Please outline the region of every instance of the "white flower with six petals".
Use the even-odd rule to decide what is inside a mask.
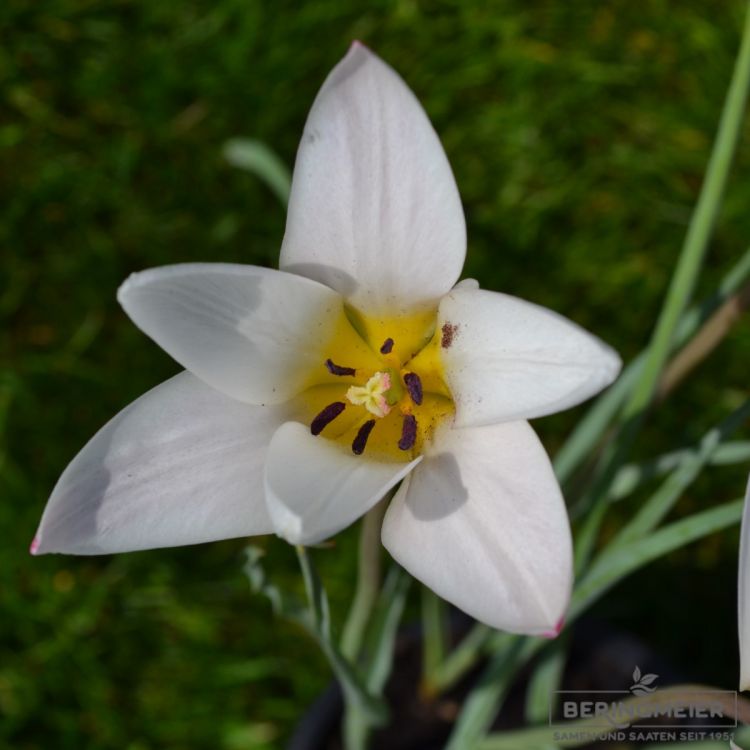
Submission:
[[[599,340],[557,314],[510,296],[483,290],[472,280],[457,283],[466,253],[465,223],[456,184],[441,144],[416,98],[395,72],[357,42],[329,76],[313,104],[297,156],[279,270],[228,264],[184,264],[133,274],[117,295],[132,320],[187,370],[142,396],[103,427],[64,471],[49,500],[31,551],[98,554],[187,544],[274,532],[296,544],[316,543],[349,526],[401,481],[385,517],[381,539],[396,561],[441,596],[485,623],[510,632],[556,634],[572,586],[572,544],[564,502],[547,455],[526,420],[568,408],[592,396],[617,377],[619,357]]]

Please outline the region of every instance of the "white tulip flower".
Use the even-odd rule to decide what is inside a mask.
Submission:
[[[396,72],[357,42],[327,78],[311,109],[298,151],[279,270],[223,263],[175,265],[132,275],[117,295],[131,319],[187,370],[137,399],[100,430],[65,470],[49,500],[32,551],[98,554],[187,544],[274,532],[295,544],[314,544],[349,526],[401,482],[385,516],[381,540],[395,559],[436,593],[484,623],[513,633],[557,634],[572,587],[572,544],[565,504],[546,453],[526,420],[566,409],[592,396],[613,381],[621,367],[619,357],[599,340],[552,311],[459,279],[465,258],[466,230],[458,189],[442,146],[419,102]]]

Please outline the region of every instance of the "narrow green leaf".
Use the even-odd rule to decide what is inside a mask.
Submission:
[[[651,480],[662,476],[674,470],[693,453],[693,449],[675,451],[664,454],[651,461],[638,464],[631,464],[621,467],[612,484],[609,494],[610,501],[619,501],[633,493],[641,486]],[[707,460],[707,465],[720,466],[742,463],[750,461],[750,441],[734,441],[719,444]]]
[[[672,523],[646,538],[602,554],[576,586],[567,615],[568,626],[607,590],[632,572],[661,556],[714,532],[739,522],[745,500],[737,500]],[[511,644],[494,655],[476,687],[465,702],[447,747],[451,750],[479,746],[498,711],[519,668],[548,643],[543,639],[511,636]],[[481,748],[507,747],[521,750],[521,745],[491,745],[481,744]],[[541,741],[549,740],[546,734]]]
[[[625,542],[643,535],[655,527],[668,513],[687,487],[696,477],[709,460],[721,442],[738,428],[750,413],[750,398],[719,425],[711,429],[696,448],[686,452],[678,467],[674,470],[619,534],[614,544]],[[591,502],[588,514],[575,533],[575,568],[577,576],[583,571],[594,550],[600,525],[606,513],[610,487],[615,478],[615,471],[622,462],[634,433],[629,430],[626,436],[625,431],[621,435],[621,442],[613,443],[606,447],[603,462],[608,468],[596,479],[587,494]]]
[[[555,457],[553,462],[554,470],[559,482],[563,484],[567,482],[581,463],[591,452],[619,411],[640,376],[646,356],[642,353],[624,369],[617,381],[601,395],[597,399],[577,425]]]
[[[240,138],[235,138],[226,142],[223,148],[223,154],[228,163],[235,167],[245,170],[253,174],[263,181],[275,194],[283,206],[287,207],[291,186],[291,175],[289,170],[279,157],[266,145],[259,140]]]
[[[499,638],[508,643],[515,637],[505,633],[500,633],[481,623],[477,623],[462,640],[430,674],[426,676],[425,685],[427,692],[436,694],[444,691],[457,682],[462,677],[487,653],[488,647],[495,637]],[[493,652],[501,651],[504,647],[504,643],[493,643]]]
[[[394,565],[386,577],[373,620],[373,625],[368,635],[368,658],[366,662],[365,679],[368,688],[374,695],[380,695],[392,669],[394,651],[398,629],[406,604],[408,594],[412,579],[400,566]]]
[[[263,549],[254,545],[249,545],[245,550],[246,561],[243,570],[250,584],[252,591],[266,597],[269,601],[275,615],[280,616],[301,625],[308,630],[312,630],[312,623],[307,610],[302,601],[292,595],[282,591],[271,583],[262,564],[262,559],[265,553]]]
[[[612,544],[619,546],[640,538],[654,529],[669,512],[688,486],[693,482],[718,448],[722,441],[742,425],[750,415],[750,398],[721,423],[713,428],[705,435],[696,448],[686,451],[680,462],[655,493],[641,507],[639,511],[621,531]]]
[[[517,673],[518,668],[539,650],[547,642],[542,639],[532,639],[514,635],[509,641],[509,647],[494,656],[480,678],[478,683],[466,700],[445,750],[463,750],[476,747],[489,728]]]
[[[366,717],[368,722],[374,725],[379,725],[387,721],[387,708],[381,700],[369,692],[355,671],[352,664],[345,659],[331,638],[328,602],[325,591],[306,548],[298,545],[296,549],[306,588],[310,610],[309,620],[312,624],[312,632],[341,686],[346,704],[353,706]]]
[[[343,655],[352,662],[357,662],[362,644],[381,585],[382,550],[381,535],[382,524],[391,494],[391,493],[365,514],[361,522],[360,532],[356,587],[350,610],[346,619],[340,641],[340,649]]]
[[[423,636],[423,680],[426,685],[430,683],[430,677],[444,660],[448,641],[447,634],[447,622],[445,604],[442,599],[426,586],[421,586],[421,605]]]
[[[412,578],[399,566],[394,564],[386,577],[372,616],[366,639],[365,650],[366,659],[360,670],[367,688],[373,695],[380,696],[392,669],[397,632],[403,613]],[[361,711],[357,705],[350,704],[345,712],[343,726],[345,745],[348,749],[355,750],[366,748],[371,729],[375,725],[371,717]]]
[[[578,584],[574,592],[568,614],[569,620],[577,616],[617,582],[637,569],[670,552],[714,532],[740,522],[744,500],[737,500],[693,515],[667,525],[645,538],[605,550]]]
[[[722,199],[731,168],[744,119],[750,81],[750,4],[746,11],[741,43],[703,184],[688,229],[676,268],[648,350],[648,356],[642,373],[624,409],[622,418],[626,421],[641,413],[650,402],[671,349],[678,321],[693,292],[720,209]]]
[[[547,748],[568,748],[583,747],[591,744],[589,739],[578,741],[563,741],[556,744],[553,740],[554,730],[548,726],[544,726],[523,730],[491,733],[476,745],[477,750],[547,750]],[[586,727],[576,721],[575,725],[571,722],[569,729],[566,725],[566,731],[572,732],[577,731],[586,732]]]
[[[477,750],[543,750],[550,747],[569,748],[589,747],[592,743],[591,735],[595,736],[608,732],[602,728],[600,717],[582,720],[565,722],[564,727],[557,730],[549,726],[492,733],[479,742],[476,746]],[[729,750],[727,741],[689,742],[668,742],[648,746],[642,750],[662,750],[662,748],[684,748],[688,750],[699,748],[703,750]],[[735,732],[735,742],[747,742],[750,738],[750,734],[745,727],[739,727]],[[577,735],[577,738],[555,740],[555,731],[560,731],[571,737]],[[639,698],[630,698],[628,702],[635,702]],[[679,689],[679,686],[672,686],[670,690]],[[692,689],[692,685],[685,688]]]
[[[564,484],[568,481],[584,459],[589,455],[617,414],[639,378],[644,366],[646,355],[645,349],[626,366],[618,380],[597,399],[577,425],[555,457],[554,468],[559,481]],[[673,351],[684,345],[713,313],[717,309],[746,282],[750,275],[750,247],[724,277],[715,292],[698,305],[694,306],[684,313],[675,333]]]
[[[547,722],[550,714],[554,712],[556,704],[555,696],[560,687],[568,652],[568,640],[565,636],[561,636],[548,646],[536,665],[527,689],[525,712],[527,723],[533,725]]]
[[[298,544],[296,548],[310,607],[315,632],[326,641],[330,640],[330,622],[327,595],[306,548]]]

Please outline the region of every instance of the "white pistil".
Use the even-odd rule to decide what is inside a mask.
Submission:
[[[385,393],[391,388],[391,379],[389,373],[385,372],[377,372],[370,378],[364,386],[351,386],[347,392],[346,397],[353,405],[362,405],[373,415],[380,418],[385,416],[390,412],[390,407],[387,402]]]

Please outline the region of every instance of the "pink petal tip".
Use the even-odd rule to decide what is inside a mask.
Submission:
[[[40,544],[40,539],[37,534],[32,541],[29,548],[30,555],[37,555],[39,550]]]
[[[542,637],[549,639],[555,639],[559,635],[562,630],[564,626],[565,620],[563,616],[558,622],[553,630],[542,633]]]

